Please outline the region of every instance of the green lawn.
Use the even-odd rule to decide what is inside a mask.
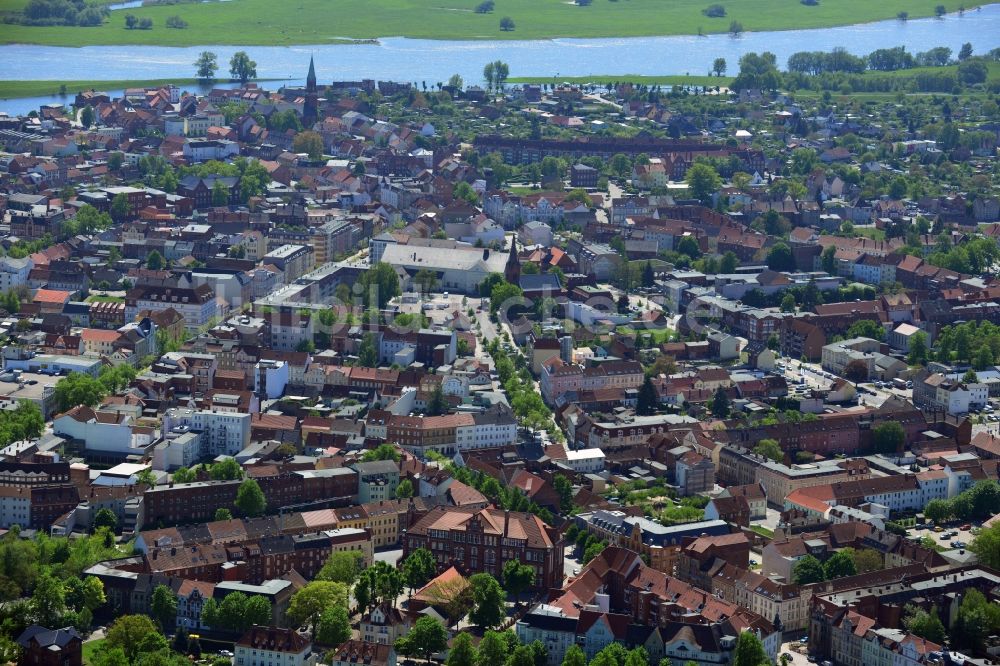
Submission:
[[[194,88],[199,85],[199,80],[192,78],[169,78],[167,79],[135,80],[54,81],[42,80],[29,80],[25,81],[11,80],[0,80],[0,99],[7,99],[53,95],[67,94],[67,103],[72,103],[72,98],[79,92],[90,90],[109,91],[135,87],[153,87],[171,84],[181,87],[189,87]],[[262,79],[258,82],[273,81],[278,79]]]
[[[601,86],[622,82],[647,85],[693,86],[726,87],[732,82],[733,77],[698,76],[676,75],[652,76],[626,74],[624,75],[605,75],[570,77],[513,77],[507,80],[511,84],[534,83],[557,84],[566,83],[585,85],[590,84]]]
[[[294,0],[290,4],[268,0],[234,0],[230,2],[187,3],[144,7],[127,12],[154,20],[152,30],[125,30],[123,11],[114,12],[109,22],[99,27],[38,27],[4,24],[0,42],[75,46],[121,44],[147,44],[178,46],[207,44],[276,45],[336,43],[344,38],[367,39],[389,36],[440,39],[541,39],[563,37],[602,37],[726,33],[732,20],[740,21],[747,31],[819,28],[891,19],[904,10],[912,17],[931,16],[941,0],[826,0],[815,6],[805,6],[797,0],[726,0],[726,17],[709,18],[701,14],[711,0],[634,0],[620,1],[598,0],[587,6],[578,6],[566,0],[500,0],[493,13],[479,14],[474,11],[480,0],[440,0],[430,3],[419,0]],[[0,0],[0,15],[23,8],[27,0]],[[164,20],[176,14],[189,23],[188,29],[166,29]],[[512,32],[499,30],[500,18],[511,17],[517,26]],[[957,10],[961,4],[956,0],[943,0],[948,10]]]
[[[8,99],[22,97],[30,97],[61,94],[61,86],[65,86],[65,93],[69,96],[74,96],[79,92],[89,90],[107,91],[132,87],[147,87],[171,84],[180,86],[194,85],[198,82],[192,78],[144,80],[82,81],[48,81],[38,80],[26,81],[0,80],[0,98]]]
[[[773,531],[763,526],[759,525],[754,525],[750,527],[750,530],[763,536],[767,538],[773,538]]]
[[[123,297],[119,297],[104,295],[91,295],[85,300],[90,303],[99,302],[125,302],[125,299]]]
[[[103,638],[83,643],[82,648],[82,658],[83,662],[86,666],[90,666],[93,662],[94,653],[104,644],[105,640]]]

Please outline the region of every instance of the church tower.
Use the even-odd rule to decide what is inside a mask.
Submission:
[[[313,58],[311,57],[306,83],[305,100],[303,110],[303,125],[308,129],[318,118],[318,97],[316,77]]]

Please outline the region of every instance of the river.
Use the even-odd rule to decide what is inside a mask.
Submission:
[[[245,49],[256,62],[259,77],[302,83],[310,55],[314,55],[319,81],[371,79],[416,82],[431,87],[457,73],[469,84],[482,81],[483,64],[500,58],[509,65],[511,76],[579,76],[609,74],[707,74],[714,58],[724,57],[734,73],[740,56],[748,52],[772,51],[782,67],[790,54],[803,50],[830,50],[840,46],[859,56],[880,48],[904,45],[911,53],[942,45],[957,51],[964,42],[971,42],[977,54],[1000,46],[1000,4],[992,4],[958,15],[905,21],[892,20],[834,28],[745,33],[736,38],[728,35],[510,41],[440,41],[389,37],[373,43],[269,47],[209,46],[188,47],[124,46],[90,46],[79,48],[26,45],[0,45],[0,80],[48,79],[59,80],[123,79],[135,80],[193,76],[196,56],[205,49],[216,53],[223,70],[233,52]],[[73,99],[73,95],[0,100],[0,112],[24,113],[46,103],[64,103]],[[265,84],[275,89],[280,83]]]

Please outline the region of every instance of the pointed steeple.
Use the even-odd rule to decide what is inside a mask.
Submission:
[[[308,72],[306,82],[307,91],[311,92],[316,90],[316,76],[313,57],[311,55],[310,59],[310,63]]]
[[[311,55],[309,68],[306,80],[305,99],[303,110],[303,123],[309,125],[317,120],[318,114],[318,93],[314,61]]]

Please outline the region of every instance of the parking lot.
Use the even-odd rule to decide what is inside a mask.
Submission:
[[[953,543],[960,542],[966,546],[971,543],[975,535],[972,530],[978,530],[970,523],[966,523],[959,526],[951,527],[943,527],[941,532],[935,532],[933,528],[916,529],[910,528],[909,534],[920,538],[927,537],[931,538],[934,542],[947,549],[960,548],[963,546],[952,546]],[[961,529],[967,525],[971,529]]]

